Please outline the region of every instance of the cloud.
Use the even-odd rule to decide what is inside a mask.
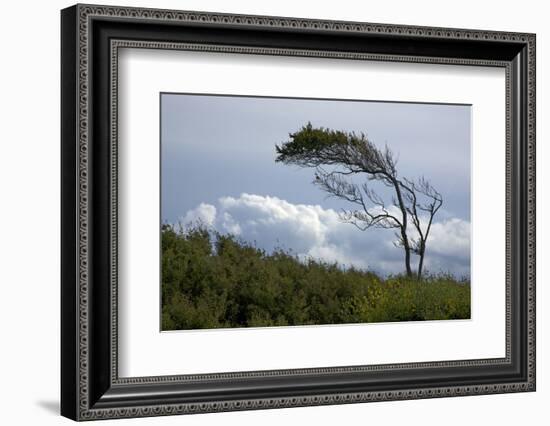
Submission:
[[[352,225],[340,222],[338,213],[332,209],[326,209],[318,205],[294,204],[276,197],[243,193],[238,197],[221,197],[215,205],[203,203],[186,213],[180,221],[184,224],[200,221],[222,233],[230,233],[255,244],[269,252],[278,248],[290,251],[302,259],[311,258],[320,259],[327,262],[337,262],[346,267],[352,266],[363,269],[370,269],[384,274],[404,272],[403,251],[392,244],[396,238],[392,230],[380,229],[372,229],[362,232]],[[450,272],[456,275],[469,275],[470,251],[470,223],[457,218],[450,218],[433,224],[428,242],[425,263],[427,269],[432,272]],[[413,256],[414,262],[418,258]]]
[[[426,263],[426,269],[433,271],[448,271],[460,276],[470,276],[470,222],[456,218],[452,218],[438,223],[433,224],[427,244]]]
[[[210,204],[202,203],[194,209],[188,211],[181,219],[181,223],[185,225],[193,223],[191,224],[201,223],[207,226],[213,226],[216,219],[216,215],[217,211],[215,206]]]
[[[433,223],[429,239],[430,249],[432,252],[447,256],[464,258],[469,256],[470,250],[470,223],[456,218],[452,218],[441,223]]]

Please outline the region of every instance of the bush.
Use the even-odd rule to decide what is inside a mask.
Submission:
[[[232,236],[211,232],[201,226],[186,230],[177,230],[170,226],[162,226],[162,330],[279,326],[431,320],[470,319],[470,282],[445,275],[431,276],[419,280],[399,275],[384,279],[371,272],[352,269],[344,270],[337,265],[315,260],[304,262],[280,249],[270,254]]]

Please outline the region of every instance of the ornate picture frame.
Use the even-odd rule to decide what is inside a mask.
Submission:
[[[87,5],[76,5],[61,11],[62,88],[61,155],[62,226],[61,341],[61,414],[74,420],[85,420],[258,409],[532,391],[535,387],[535,35],[518,33],[225,14]],[[506,234],[506,333],[505,357],[364,365],[332,365],[327,367],[236,372],[219,372],[162,376],[120,377],[118,345],[118,214],[117,128],[118,106],[118,53],[121,48],[206,51],[228,53],[435,64],[498,67],[506,72],[506,228],[502,232]]]

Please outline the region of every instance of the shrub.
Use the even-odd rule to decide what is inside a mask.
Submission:
[[[406,321],[462,319],[470,318],[470,282],[445,275],[432,275],[419,280],[399,275],[384,279],[371,272],[351,268],[346,270],[337,265],[311,259],[304,262],[282,250],[268,253],[231,235],[221,235],[200,226],[185,230],[162,226],[162,330],[279,326]]]

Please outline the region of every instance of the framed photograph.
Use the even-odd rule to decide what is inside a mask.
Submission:
[[[61,413],[74,421],[529,391],[535,391],[535,34],[84,5],[77,5],[61,11],[62,85],[62,342]]]

